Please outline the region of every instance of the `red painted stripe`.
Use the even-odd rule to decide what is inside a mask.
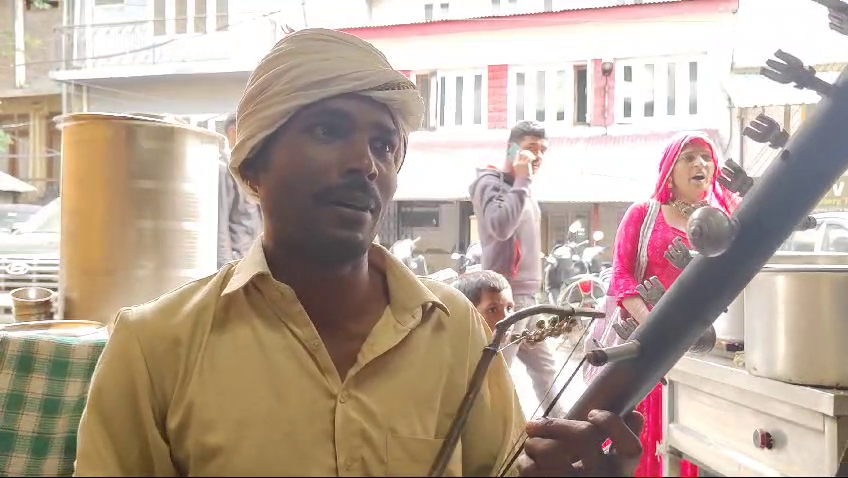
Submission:
[[[717,13],[734,13],[738,7],[739,0],[687,0],[682,2],[653,4],[627,5],[602,8],[528,14],[498,17],[487,17],[475,19],[437,21],[399,25],[355,27],[340,30],[366,40],[433,35],[438,35],[560,26],[587,23],[623,22],[645,20],[660,17],[667,17]]]

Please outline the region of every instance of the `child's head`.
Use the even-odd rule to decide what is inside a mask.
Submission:
[[[514,305],[511,288],[507,280],[500,274],[493,271],[485,270],[462,274],[452,285],[463,293],[472,303],[484,318],[493,331],[496,323],[503,319],[513,311]]]

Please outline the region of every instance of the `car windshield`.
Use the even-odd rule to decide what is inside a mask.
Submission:
[[[17,228],[17,233],[60,233],[61,222],[60,221],[60,203],[58,198],[43,207],[34,214],[25,222]]]
[[[0,233],[8,233],[12,231],[15,226],[24,223],[40,209],[40,207],[33,205],[5,205],[0,208]]]

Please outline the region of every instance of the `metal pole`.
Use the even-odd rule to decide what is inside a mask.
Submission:
[[[604,368],[569,412],[569,419],[585,420],[592,409],[602,409],[623,415],[634,409],[650,392],[720,314],[744,289],[796,227],[818,203],[832,185],[848,169],[848,140],[845,136],[845,126],[848,122],[848,70],[843,70],[835,84],[810,117],[800,128],[746,196],[733,218],[739,229],[726,252],[714,257],[698,256],[686,267],[677,281],[663,296],[652,311],[650,319],[633,334],[632,339],[642,343],[641,355],[633,359],[610,364]]]

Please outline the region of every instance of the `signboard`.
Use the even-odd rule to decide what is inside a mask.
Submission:
[[[843,175],[840,179],[836,181],[824,197],[819,203],[814,212],[827,212],[848,211],[848,175]]]

